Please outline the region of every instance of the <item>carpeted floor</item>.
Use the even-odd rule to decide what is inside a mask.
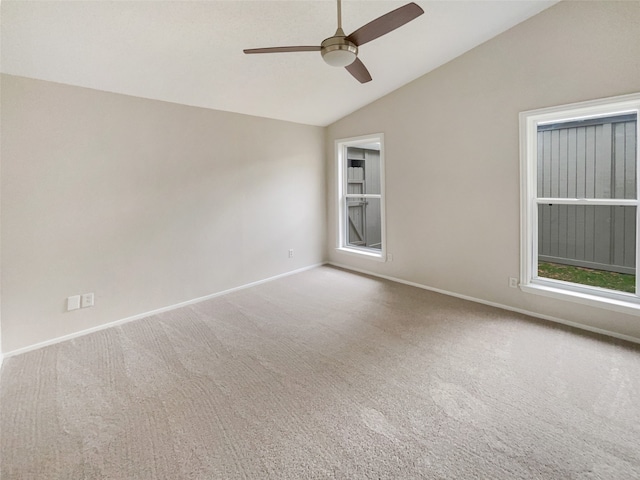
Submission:
[[[434,293],[329,267],[323,267],[4,360],[1,379],[1,479],[58,479],[618,479],[640,479],[640,347]]]

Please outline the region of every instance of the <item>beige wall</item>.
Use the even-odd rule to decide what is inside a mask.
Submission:
[[[325,254],[325,130],[320,128],[178,105],[11,76],[2,76],[2,245],[2,351],[6,353],[24,347],[322,262]],[[96,307],[66,312],[66,296],[91,292],[96,294]],[[288,248],[294,248],[294,258],[288,259]]]
[[[519,276],[519,148],[518,115],[520,111],[640,91],[640,2],[562,2],[425,76],[328,127],[327,141],[328,163],[328,255],[332,262],[451,292],[640,339],[640,318],[529,294],[508,287],[508,276]],[[334,250],[336,218],[334,140],[377,132],[385,133],[387,202],[387,245],[394,258],[392,263],[379,263],[346,256]]]

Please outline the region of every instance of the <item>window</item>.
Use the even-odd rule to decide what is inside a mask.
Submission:
[[[338,250],[379,260],[385,260],[384,195],[384,159],[383,134],[372,135],[336,141],[336,155],[338,163],[338,190],[339,194],[338,221]]]
[[[521,287],[524,291],[558,297],[627,312],[640,312],[640,291],[637,284],[639,207],[638,186],[638,151],[640,94],[625,96],[520,113],[521,171]]]

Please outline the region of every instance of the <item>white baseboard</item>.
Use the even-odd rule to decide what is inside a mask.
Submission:
[[[326,262],[330,265],[340,268],[381,278],[395,282],[454,297],[522,314],[537,318],[596,333],[635,343],[640,345],[640,338],[635,337],[582,324],[547,315],[542,314],[510,306],[477,298],[428,286],[394,277],[375,273],[368,271],[333,262]]]
[[[436,288],[390,276],[379,274],[369,271],[333,262],[323,262],[236,287],[176,304],[121,319],[94,327],[69,334],[7,352],[0,353],[0,369],[4,359],[92,333],[124,324],[129,322],[194,304],[237,291],[255,286],[281,278],[299,273],[327,264],[340,268],[372,276],[442,294],[510,311],[596,333],[635,343],[640,345],[640,338],[630,336],[538,313],[445,290]]]
[[[323,262],[260,280],[222,291],[179,303],[121,319],[110,322],[94,327],[69,334],[10,351],[3,354],[4,358],[21,354],[82,336],[144,318],[194,304],[237,291],[255,286],[318,267],[326,263]],[[0,355],[0,364],[2,358]]]

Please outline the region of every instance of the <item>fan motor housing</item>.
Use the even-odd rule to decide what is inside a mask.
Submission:
[[[332,66],[341,67],[345,67],[352,64],[357,59],[358,47],[343,36],[334,36],[326,39],[321,43],[321,55],[326,63]]]

